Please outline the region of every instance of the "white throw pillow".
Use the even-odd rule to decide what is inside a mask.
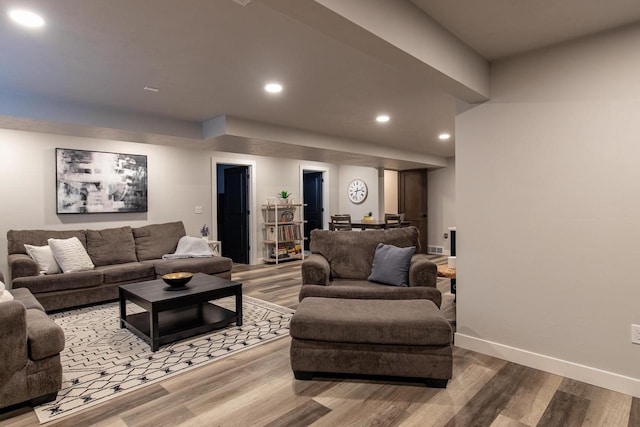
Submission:
[[[39,270],[40,274],[55,274],[61,272],[60,268],[52,253],[50,246],[36,246],[25,244],[24,246],[26,251],[31,258],[37,263]]]
[[[4,283],[0,281],[0,302],[10,301],[14,299],[13,295],[7,291]]]
[[[68,239],[48,239],[48,243],[55,259],[64,273],[92,270],[94,265],[82,244],[76,236]]]

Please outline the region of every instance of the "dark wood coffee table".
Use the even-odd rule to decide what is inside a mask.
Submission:
[[[184,289],[173,290],[161,279],[119,286],[120,316],[120,328],[126,328],[150,344],[152,351],[157,351],[161,345],[221,328],[235,322],[238,326],[242,326],[242,284],[214,276],[197,273]],[[208,302],[228,296],[235,296],[236,308],[234,312]],[[126,300],[133,302],[147,312],[126,315]]]

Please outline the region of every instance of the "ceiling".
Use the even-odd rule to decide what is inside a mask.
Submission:
[[[544,47],[640,21],[640,2],[636,0],[484,0],[410,0],[416,5],[473,49],[489,60],[493,60]]]
[[[48,25],[37,31],[26,31],[10,22],[4,11],[16,4],[13,0],[0,0],[2,12],[0,19],[0,95],[16,94],[123,112],[198,123],[223,115],[367,143],[367,150],[374,154],[382,147],[442,157],[454,156],[455,98],[439,86],[399,69],[275,10],[260,0],[242,6],[230,0],[153,0],[55,0],[30,0],[21,3],[43,15]],[[639,20],[640,8],[638,0],[563,0],[514,1],[510,0],[411,0],[418,14],[418,7],[486,58],[497,58]],[[272,79],[284,83],[284,92],[275,96],[264,93],[263,85]],[[392,116],[389,124],[376,124],[374,116],[383,112]],[[446,143],[436,138],[442,132],[450,132],[454,137]],[[157,94],[142,89],[147,85],[161,89]]]

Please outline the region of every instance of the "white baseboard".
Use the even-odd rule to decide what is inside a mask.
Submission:
[[[455,346],[485,354],[505,360],[590,384],[630,395],[640,398],[640,380],[611,372],[544,355],[462,334],[455,333]]]

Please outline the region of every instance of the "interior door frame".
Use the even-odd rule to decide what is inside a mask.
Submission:
[[[217,193],[217,167],[219,164],[223,165],[248,166],[249,181],[247,191],[247,197],[249,213],[249,264],[252,265],[258,264],[258,260],[256,254],[258,253],[256,233],[258,216],[257,211],[256,181],[257,167],[257,162],[252,160],[237,158],[211,157],[211,184],[212,216],[210,220],[212,225],[211,230],[213,240],[218,240],[217,217],[218,212]]]
[[[315,165],[299,164],[299,194],[301,195],[300,202],[304,202],[304,171],[322,172],[322,194],[323,198],[322,202],[323,214],[323,221],[327,222],[326,220],[330,211],[330,201],[328,192],[329,184],[329,168]],[[328,225],[322,223],[322,229],[327,229]]]

